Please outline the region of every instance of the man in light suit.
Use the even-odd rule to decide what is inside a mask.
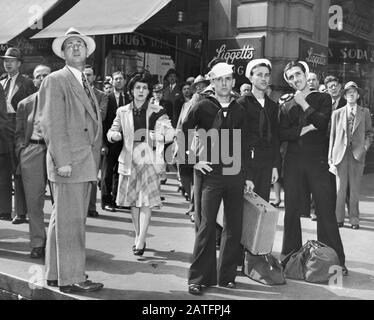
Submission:
[[[40,120],[37,103],[38,104],[37,92],[23,100],[18,105],[16,120],[16,153],[19,161],[22,179],[25,192],[26,202],[28,210],[29,220],[30,245],[32,249],[30,255],[31,258],[43,258],[45,254],[45,248],[46,236],[44,224],[44,212],[43,212],[45,196],[46,182],[46,147],[40,125]],[[48,66],[42,65],[38,65],[34,70],[34,85],[39,88],[44,78],[50,74],[51,70]]]
[[[96,77],[94,73],[93,67],[89,65],[85,65],[84,73],[95,95],[99,105],[102,121],[104,121],[106,117],[107,113],[108,103],[108,96],[102,91],[101,91],[94,86],[94,82]],[[87,215],[90,217],[98,217],[99,215],[96,209],[97,189],[97,181],[92,183],[92,187],[89,206]]]
[[[346,84],[343,91],[343,95],[347,102],[346,106],[333,112],[332,117],[332,123],[330,136],[329,159],[330,171],[336,175],[337,191],[336,214],[339,227],[344,227],[345,210],[345,206],[347,191],[349,187],[349,200],[348,211],[350,223],[352,229],[359,229],[359,206],[360,186],[364,168],[366,154],[372,141],[373,135],[373,131],[371,118],[369,110],[358,105],[357,102],[362,95],[362,91],[355,82],[350,81]]]
[[[23,60],[22,58],[21,51],[17,48],[8,48],[4,56],[0,57],[4,60],[4,67],[8,76],[0,83],[4,87],[7,109],[7,125],[8,137],[9,153],[11,161],[9,166],[2,168],[8,175],[7,180],[11,179],[12,174],[14,178],[15,200],[15,215],[12,224],[19,224],[27,222],[26,218],[27,210],[22,178],[17,170],[18,166],[18,162],[15,150],[16,115],[18,103],[36,91],[33,82],[25,77],[20,72],[20,68]],[[4,215],[0,216],[0,219],[7,220],[11,220],[11,212],[6,212]],[[6,192],[6,202],[11,202],[11,187]]]
[[[102,126],[99,106],[96,98],[83,72],[86,64],[86,58],[94,52],[96,46],[94,40],[90,37],[83,35],[73,28],[69,28],[65,35],[57,38],[53,41],[52,48],[55,54],[66,61],[66,66],[62,69],[52,73],[43,81],[39,93],[39,104],[43,134],[47,145],[47,171],[48,177],[52,184],[55,201],[49,225],[46,248],[46,274],[47,284],[51,286],[59,286],[61,291],[66,293],[95,291],[102,288],[104,284],[88,281],[85,275],[85,223],[90,197],[91,185],[97,178],[102,138]]]

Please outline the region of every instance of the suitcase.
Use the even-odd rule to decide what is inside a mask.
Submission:
[[[243,214],[243,219],[241,243],[252,255],[265,255],[271,253],[275,237],[277,224],[279,216],[279,211],[256,194],[245,193],[244,197]]]

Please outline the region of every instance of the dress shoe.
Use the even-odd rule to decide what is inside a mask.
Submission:
[[[133,250],[134,255],[138,256],[142,256],[144,253],[146,247],[146,243],[144,243],[144,247],[141,249],[137,249],[136,246],[134,252]]]
[[[281,200],[278,200],[280,201],[270,203],[273,207],[278,208],[281,202]]]
[[[28,223],[28,221],[25,216],[18,216],[18,215],[14,217],[12,221],[12,224],[16,224],[14,225],[19,224]]]
[[[220,285],[218,286],[230,289],[235,289],[236,287],[236,283],[234,282],[229,282],[226,284]]]
[[[160,197],[161,201],[165,201],[165,197],[162,196]]]
[[[348,276],[349,273],[347,267],[346,266],[342,266],[342,272],[343,276]]]
[[[131,210],[131,207],[129,206],[117,206],[118,209],[125,210]]]
[[[36,247],[38,248],[33,248],[31,251],[30,256],[31,258],[36,259],[44,258],[45,256],[45,248],[43,247]]]
[[[12,213],[0,213],[0,220],[11,221],[12,221],[11,214]]]
[[[60,286],[59,288],[61,292],[66,293],[80,293],[96,291],[102,289],[104,285],[101,283],[96,283],[86,280],[85,282],[77,283],[71,285],[65,286]]]
[[[92,217],[98,217],[99,215],[99,213],[95,210],[89,210],[87,216]]]
[[[355,224],[351,225],[351,228],[355,230],[358,230],[359,229],[359,225],[358,224]]]
[[[51,287],[58,287],[58,280],[47,280],[47,285]]]
[[[313,213],[311,213],[311,221],[317,221],[317,216]]]
[[[116,212],[116,210],[115,206],[111,205],[105,205],[103,209],[106,211],[112,212]]]
[[[193,295],[202,295],[202,286],[200,285],[194,284],[190,284],[188,287],[188,292]]]
[[[344,222],[339,222],[338,224],[338,228],[343,228],[344,226]]]
[[[160,183],[161,185],[165,185],[167,181],[167,179],[163,179],[165,180],[161,180]]]

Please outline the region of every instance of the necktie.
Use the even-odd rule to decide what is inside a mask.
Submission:
[[[124,94],[120,93],[119,98],[119,102],[118,107],[123,106],[124,106],[124,102],[123,95]]]
[[[88,82],[84,74],[82,72],[82,81],[84,89],[91,103],[92,108],[96,115],[96,113],[95,100],[93,98],[90,91]]]
[[[355,116],[354,109],[352,106],[350,109],[349,116],[349,120],[350,130],[351,136],[353,133],[354,124]]]
[[[8,99],[9,91],[10,90],[11,78],[8,78],[6,81],[4,89],[5,93],[6,100]]]

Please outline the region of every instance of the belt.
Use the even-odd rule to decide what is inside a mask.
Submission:
[[[37,144],[44,145],[46,144],[44,140],[44,139],[37,140],[31,139],[30,138],[29,143],[33,144]]]

